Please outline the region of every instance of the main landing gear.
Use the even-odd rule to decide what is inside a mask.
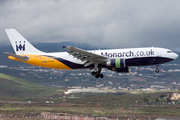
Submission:
[[[98,72],[96,69],[90,73],[97,78],[100,78],[98,77],[103,78],[104,76],[105,75],[101,74],[101,68],[98,68]]]
[[[158,73],[159,71],[158,66],[159,68],[159,64],[157,64],[155,72]]]
[[[101,74],[101,68],[98,68],[98,63],[94,63],[94,71],[91,72],[91,74],[97,78],[100,78],[98,77],[103,78],[104,76],[105,75]]]

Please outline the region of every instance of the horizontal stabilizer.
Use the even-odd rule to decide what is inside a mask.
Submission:
[[[25,61],[29,60],[29,57],[27,56],[22,56],[10,53],[6,52],[4,52],[4,54],[14,57],[21,60]]]

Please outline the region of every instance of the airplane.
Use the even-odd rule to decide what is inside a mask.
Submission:
[[[4,52],[4,54],[8,55],[9,59],[26,63],[33,65],[38,66],[49,68],[66,70],[79,69],[88,69],[92,70],[91,74],[97,78],[103,78],[104,76],[101,72],[102,68],[105,68],[109,70],[118,72],[119,73],[127,73],[129,72],[129,68],[135,66],[143,66],[156,65],[156,69],[155,72],[158,73],[159,71],[158,67],[161,64],[169,62],[177,58],[179,56],[175,53],[171,51],[173,50],[163,48],[155,47],[134,48],[122,49],[116,49],[94,50],[89,50],[89,51],[78,48],[71,46],[64,46],[62,47],[68,51],[66,52],[57,52],[49,53],[43,52],[37,49],[30,43],[18,32],[14,29],[7,29],[5,30],[10,41],[15,52],[15,54]]]

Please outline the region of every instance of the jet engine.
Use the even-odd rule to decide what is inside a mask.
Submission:
[[[125,68],[107,68],[112,71],[116,71],[118,73],[128,73],[129,72],[129,68],[127,67],[123,67]]]
[[[107,65],[109,70],[114,71],[121,73],[121,72],[125,73],[129,72],[129,68],[127,66],[126,68],[125,59],[110,59],[110,60],[106,62],[106,66]]]
[[[122,68],[126,67],[125,63],[125,59],[110,59],[110,60],[106,62],[106,64],[108,67],[115,68]]]

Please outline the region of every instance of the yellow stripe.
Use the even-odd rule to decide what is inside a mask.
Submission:
[[[59,61],[53,58],[47,57],[48,56],[36,55],[25,55],[29,57],[29,60],[25,61],[21,60],[11,56],[8,57],[9,59],[18,61],[26,63],[33,65],[44,67],[56,69],[60,69],[71,70],[71,68]],[[22,56],[24,56],[23,54]]]

